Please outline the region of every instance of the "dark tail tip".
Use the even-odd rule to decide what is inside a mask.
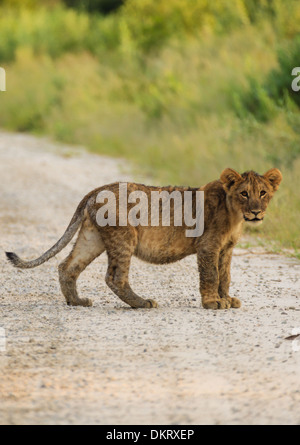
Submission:
[[[6,252],[6,256],[9,261],[15,266],[17,266],[19,262],[19,257],[14,253],[10,252]]]

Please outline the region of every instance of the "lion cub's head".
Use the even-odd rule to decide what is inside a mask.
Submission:
[[[239,215],[252,224],[258,224],[263,221],[268,204],[276,190],[277,190],[282,179],[282,174],[278,169],[274,168],[268,171],[262,176],[252,171],[245,172],[241,175],[234,170],[227,167],[222,173],[220,178],[227,195],[227,198],[233,211],[237,212]]]

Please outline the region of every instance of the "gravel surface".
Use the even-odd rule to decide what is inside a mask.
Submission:
[[[212,311],[202,309],[200,303],[196,258],[192,256],[172,265],[155,266],[133,259],[131,273],[132,287],[145,298],[154,298],[161,307],[150,310],[133,310],[124,305],[108,288],[104,281],[107,260],[105,253],[82,274],[79,284],[81,294],[95,300],[92,308],[68,307],[60,292],[57,276],[57,265],[68,253],[69,248],[38,269],[23,271],[12,268],[5,259],[4,251],[14,251],[25,259],[35,258],[55,243],[65,230],[77,205],[85,193],[100,185],[118,180],[129,180],[121,161],[89,154],[79,149],[53,144],[47,140],[24,135],[0,133],[0,248],[0,424],[245,424],[300,424],[300,337],[290,340],[285,338],[300,331],[300,261],[259,251],[236,249],[233,260],[231,295],[241,299],[243,307],[236,310]]]

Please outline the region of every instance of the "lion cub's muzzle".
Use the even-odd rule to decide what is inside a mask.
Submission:
[[[264,218],[264,214],[260,211],[262,210],[252,210],[252,211],[246,214],[244,214],[244,220],[248,222],[255,223],[262,222]]]

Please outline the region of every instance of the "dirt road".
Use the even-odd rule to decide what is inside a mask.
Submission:
[[[196,261],[194,256],[172,265],[156,267],[134,259],[130,275],[133,288],[146,298],[154,298],[161,306],[155,310],[130,310],[105,285],[106,257],[105,253],[85,271],[79,283],[81,294],[95,300],[92,308],[67,307],[59,289],[56,266],[67,254],[68,249],[54,259],[35,270],[23,271],[12,268],[5,259],[4,251],[14,251],[26,259],[37,257],[57,241],[64,231],[79,201],[84,194],[97,186],[117,180],[129,180],[120,162],[55,145],[46,140],[0,132],[0,424],[9,424],[284,424],[300,424],[300,339],[284,340],[290,334],[300,331],[300,262],[277,255],[255,254],[236,248],[233,260],[231,295],[241,299],[243,306],[239,310],[207,311],[200,307]]]

